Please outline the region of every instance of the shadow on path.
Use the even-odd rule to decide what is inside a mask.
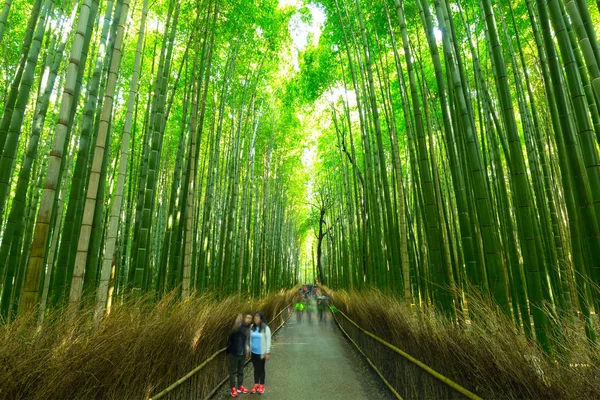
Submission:
[[[264,394],[240,394],[239,399],[321,399],[325,400],[348,399],[392,399],[393,397],[387,389],[343,335],[329,314],[325,314],[323,320],[319,322],[316,312],[309,321],[306,314],[299,323],[294,314],[273,340],[271,358],[266,364],[266,390]],[[244,384],[249,390],[253,385],[253,369],[250,363],[245,371]],[[231,399],[228,381],[213,399]]]

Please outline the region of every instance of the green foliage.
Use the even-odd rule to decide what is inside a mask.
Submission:
[[[319,41],[318,46],[309,46],[302,54],[300,62],[300,67],[303,73],[300,75],[298,83],[303,102],[308,103],[312,103],[320,97],[323,93],[332,83],[336,82],[336,74],[337,66],[335,53],[331,51],[332,44],[327,41],[328,35],[323,35]]]
[[[579,40],[577,35],[598,35],[599,10],[590,1],[586,32],[575,17],[561,18],[561,3],[552,3],[552,21],[531,7],[546,3],[496,1],[485,19],[484,2],[327,0],[280,8],[278,0],[241,1],[151,1],[133,117],[126,114],[142,8],[136,4],[130,16],[110,121],[111,142],[102,205],[114,202],[124,123],[132,117],[131,161],[126,172],[124,207],[118,215],[119,235],[115,287],[118,296],[128,293],[136,270],[143,290],[160,286],[167,275],[173,288],[184,283],[183,263],[196,290],[243,291],[257,295],[294,283],[299,277],[299,265],[311,265],[315,232],[320,222],[312,205],[320,194],[332,199],[324,221],[330,229],[322,244],[324,273],[334,287],[373,286],[392,291],[404,281],[402,293],[421,305],[438,304],[443,294],[445,307],[464,317],[470,310],[460,295],[450,298],[450,286],[466,293],[473,282],[487,289],[507,280],[494,295],[515,319],[515,328],[530,336],[527,309],[537,301],[525,293],[537,273],[530,263],[540,259],[540,298],[560,317],[600,310],[597,291],[598,229],[582,224],[590,219],[600,223],[597,163],[600,120],[594,61],[600,53],[594,40]],[[96,62],[108,61],[111,49],[98,44],[107,2],[101,2],[82,74],[76,113],[69,125],[63,164],[45,181],[48,149],[54,140],[79,8],[74,21],[60,31],[58,22],[69,18],[76,1],[57,1],[54,5],[35,70],[16,150],[7,156],[15,158],[15,170],[9,180],[8,204],[0,213],[0,233],[8,230],[7,216],[16,204],[25,211],[16,236],[4,250],[25,267],[33,249],[53,266],[57,243],[66,246],[66,199],[75,194],[74,174],[89,182],[91,153],[79,156],[83,108],[94,89],[102,93],[108,78],[103,71],[99,87],[91,88]],[[14,196],[44,80],[44,63],[64,38],[66,44],[59,68],[31,175],[18,199]],[[0,54],[0,107],[4,112],[9,88],[19,62],[31,0],[14,0]],[[33,232],[45,232],[46,225],[36,227],[38,203],[48,185],[58,187],[45,240],[33,243]],[[19,286],[26,271],[20,268],[14,281],[0,280],[1,288]],[[95,132],[100,120],[102,98],[91,106]],[[585,15],[582,1],[568,3],[570,12]],[[79,221],[86,198],[82,193],[73,209]],[[544,25],[556,33],[544,44],[539,35]],[[551,75],[545,56],[557,50]],[[563,65],[569,49],[575,50],[573,64]],[[315,31],[320,11],[325,13],[325,23]],[[298,48],[296,33],[306,40],[306,48]],[[498,48],[488,45],[496,28]],[[581,301],[568,301],[572,293],[583,293]],[[104,238],[108,218],[100,226]],[[570,127],[581,128],[570,137]],[[8,301],[18,305],[18,294]],[[564,89],[565,99],[554,97]],[[562,24],[574,34],[557,28]],[[573,271],[584,273],[583,281]]]

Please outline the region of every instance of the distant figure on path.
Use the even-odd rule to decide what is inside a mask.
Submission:
[[[303,300],[299,301],[295,304],[295,305],[297,320],[297,322],[301,322],[302,316],[302,314],[306,306]]]
[[[317,302],[317,306],[319,321],[323,321],[324,316],[324,312],[327,308],[328,306],[329,300],[327,296],[321,295],[320,294],[316,296]]]
[[[271,344],[271,331],[264,319],[264,314],[260,311],[254,315],[253,324],[250,328],[250,340],[251,358],[254,369],[255,386],[249,392],[262,394],[265,390],[264,386],[265,382],[265,363],[270,358]]]
[[[252,313],[248,312],[244,314],[238,314],[234,323],[233,328],[227,343],[227,350],[230,366],[230,377],[231,395],[237,398],[239,393],[248,393],[249,391],[243,386],[244,362],[250,353],[250,332],[249,328],[252,321]]]
[[[300,292],[304,300],[307,300],[309,296],[309,290],[307,285],[303,285],[300,289]]]

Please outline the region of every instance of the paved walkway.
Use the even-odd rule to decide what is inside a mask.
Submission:
[[[288,322],[277,334],[273,341],[271,358],[266,364],[266,392],[262,395],[240,395],[241,399],[281,399],[321,399],[325,400],[350,399],[393,399],[389,392],[356,351],[353,345],[349,343],[327,313],[323,321],[319,321],[315,312],[310,322],[305,316],[301,322],[296,322],[296,316],[292,315]],[[245,372],[244,383],[249,389],[253,384],[253,370],[250,363]],[[231,398],[228,382],[215,398],[220,399]]]

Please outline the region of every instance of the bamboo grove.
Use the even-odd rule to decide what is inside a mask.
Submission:
[[[309,98],[321,103],[320,121],[327,134],[320,139],[317,215],[319,255],[320,278],[333,288],[357,288],[375,286],[403,297],[407,304],[431,305],[458,323],[469,318],[468,294],[488,296],[518,329],[550,352],[561,342],[561,327],[582,321],[590,344],[596,347],[595,316],[600,310],[600,176],[599,171],[600,116],[597,105],[600,100],[600,48],[598,44],[598,4],[581,0],[520,1],[496,0],[463,1],[432,0],[369,2],[357,0],[323,0],[328,23],[318,45],[304,52],[304,69],[314,71],[303,79]]]
[[[560,344],[562,327],[583,325],[590,345],[596,346],[595,326],[600,308],[600,51],[598,40],[600,3],[582,0],[473,0],[299,1],[133,0],[5,0],[0,16],[2,59],[0,141],[0,317],[5,320],[39,306],[41,319],[47,307],[65,307],[73,313],[83,303],[95,304],[98,317],[120,297],[149,293],[159,296],[174,289],[183,299],[200,290],[259,295],[296,284],[311,265],[319,282],[334,288],[361,289],[375,287],[403,298],[408,305],[434,308],[459,325],[475,316],[469,306],[469,296],[485,296],[516,328],[550,353]],[[326,19],[305,48],[293,50],[294,23],[314,21],[319,11]],[[315,151],[314,166],[309,161],[309,147]]]
[[[2,224],[0,250],[1,320],[39,307],[41,319],[49,307],[64,307],[74,313],[83,302],[94,306],[100,318],[111,303],[124,296],[153,293],[157,296],[177,289],[182,299],[194,292],[211,290],[224,294],[245,293],[256,296],[295,284],[299,262],[299,241],[294,182],[288,171],[300,160],[289,146],[297,128],[279,106],[283,82],[276,55],[287,39],[287,12],[279,11],[273,1],[256,2],[241,9],[232,4],[210,0],[193,2],[136,0],[4,1],[1,43],[6,50],[0,134],[0,216]]]

